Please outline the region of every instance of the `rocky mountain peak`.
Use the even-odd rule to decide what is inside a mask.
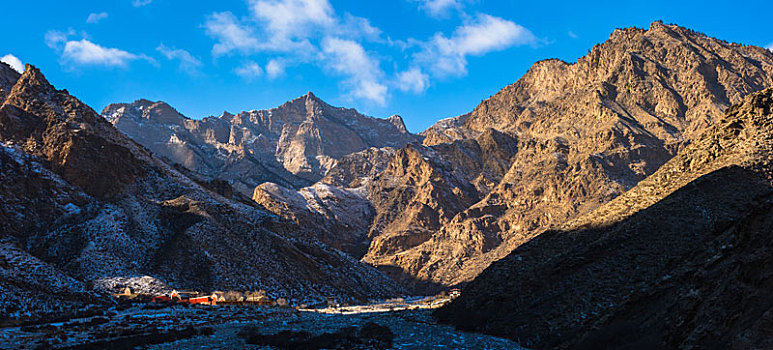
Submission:
[[[181,124],[183,121],[188,119],[174,108],[165,102],[159,101],[154,103],[149,106],[143,111],[145,116],[149,119],[154,120],[160,123],[171,124]]]
[[[55,90],[48,81],[38,68],[30,64],[26,64],[24,73],[20,76],[16,82],[15,87],[27,89],[31,89],[37,91],[51,90],[55,91]]]
[[[391,115],[387,120],[392,124],[400,131],[404,133],[408,133],[408,131],[401,116],[399,115]]]
[[[147,156],[136,144],[128,140],[87,106],[64,90],[56,90],[36,67],[28,64],[0,109],[0,139],[24,145],[26,151],[51,162],[54,171],[89,194],[98,197],[108,197],[116,195],[127,185],[143,175],[145,170],[141,164],[140,159]]]
[[[111,104],[103,109],[102,114],[109,121],[114,124],[118,123],[117,117],[127,117],[132,119],[136,122],[140,122],[147,121],[161,124],[172,125],[181,125],[184,121],[188,119],[167,103],[162,101],[152,101],[145,99],[139,99],[129,104],[123,103]]]
[[[302,98],[304,98],[308,100],[313,100],[317,101],[322,102],[312,91],[308,91],[306,94],[301,97]]]

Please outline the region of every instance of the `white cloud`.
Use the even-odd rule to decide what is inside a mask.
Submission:
[[[578,38],[578,35],[572,31],[568,31],[568,36],[574,39]]]
[[[98,65],[112,67],[126,67],[130,61],[141,59],[152,60],[144,55],[138,55],[122,50],[115,48],[107,48],[96,44],[85,39],[77,41],[66,41],[62,57],[66,61],[78,64],[87,65]]]
[[[438,33],[425,40],[414,39],[394,40],[373,25],[368,19],[354,16],[348,13],[337,14],[329,0],[247,0],[250,14],[238,17],[230,12],[213,13],[207,17],[204,26],[206,33],[215,40],[212,50],[213,57],[237,54],[247,59],[258,53],[270,53],[273,57],[263,66],[250,60],[233,69],[235,73],[247,79],[265,76],[272,80],[285,74],[286,68],[301,65],[312,65],[322,68],[326,74],[342,77],[341,86],[350,97],[368,100],[384,106],[392,89],[418,94],[425,92],[430,87],[430,77],[466,76],[469,58],[516,46],[537,43],[537,38],[527,29],[511,21],[484,14],[472,16],[466,14],[463,7],[476,0],[408,0],[419,4],[420,8],[433,16],[442,17],[456,10],[464,22],[451,33]],[[379,51],[374,45],[401,51],[400,55],[412,57],[405,67],[397,68],[387,76],[381,68],[381,63],[396,61],[385,52]]]
[[[195,75],[200,73],[199,69],[203,66],[202,62],[192,55],[187,51],[182,49],[170,48],[162,43],[155,49],[160,52],[165,57],[170,60],[179,60],[179,69],[191,75]]]
[[[337,16],[329,0],[248,0],[251,17],[239,20],[229,12],[210,15],[205,26],[208,34],[219,41],[212,50],[216,56],[237,51],[248,54],[258,50],[291,54],[296,61],[308,62],[314,59],[319,51],[318,42],[321,38],[331,36],[380,41],[381,30],[371,25],[369,19],[353,16],[348,13],[341,17]]]
[[[431,16],[437,18],[443,17],[448,15],[452,10],[461,10],[463,6],[462,2],[459,0],[412,0],[412,1],[420,3],[420,8],[427,12]]]
[[[415,56],[417,61],[429,67],[436,76],[464,76],[467,72],[467,56],[480,56],[493,51],[501,50],[517,45],[532,44],[536,42],[536,37],[527,29],[513,22],[500,18],[484,14],[480,14],[472,21],[462,26],[458,27],[449,38],[439,32],[428,42],[424,44],[424,50]]]
[[[120,49],[103,47],[86,39],[76,40],[69,40],[70,36],[74,35],[74,31],[62,32],[52,30],[46,33],[45,38],[46,44],[51,48],[61,53],[61,63],[73,65],[92,65],[110,67],[126,67],[130,61],[143,60],[156,64],[153,59],[145,55],[131,53]]]
[[[254,79],[263,75],[263,69],[256,63],[252,61],[248,61],[239,67],[235,69],[235,73],[240,76],[246,80],[250,81]]]
[[[108,13],[106,12],[103,12],[99,13],[90,13],[86,21],[86,22],[92,24],[96,24],[100,22],[102,20],[108,17]]]
[[[411,69],[397,73],[397,88],[403,91],[409,91],[418,94],[423,93],[429,86],[429,76],[423,72],[419,67],[412,67]]]
[[[271,33],[276,40],[282,41],[308,37],[312,34],[315,29],[332,27],[336,22],[333,9],[328,0],[249,0],[250,6],[254,17],[265,25],[267,32]]]
[[[45,42],[47,46],[53,49],[60,50],[64,49],[64,45],[67,41],[69,36],[76,34],[71,28],[67,33],[53,30],[48,31],[45,35]]]
[[[284,64],[282,61],[275,59],[270,59],[265,68],[267,75],[269,79],[274,79],[284,74],[285,69]]]
[[[765,47],[769,50],[773,51],[773,43],[772,43],[768,45]]]
[[[340,35],[353,38],[363,38],[372,41],[381,41],[380,37],[383,32],[378,28],[373,26],[368,19],[360,17],[353,16],[347,13],[344,17],[343,22],[336,26],[337,31],[336,35]]]
[[[351,96],[372,101],[380,105],[385,105],[388,94],[388,87],[379,82],[383,77],[378,60],[370,56],[360,44],[354,41],[338,38],[325,38],[322,42],[322,49],[326,67],[337,73],[347,77],[344,83],[350,91]]]
[[[19,59],[15,56],[11,54],[8,54],[0,58],[0,62],[3,62],[7,64],[16,71],[20,73],[24,73],[24,66],[21,61],[20,59]]]
[[[151,4],[153,0],[133,0],[131,4],[135,7],[142,7]]]
[[[230,12],[224,12],[220,13],[214,13],[208,17],[204,26],[208,35],[219,41],[213,46],[212,53],[215,57],[230,53],[233,49],[244,53],[248,53],[257,49],[259,45],[258,40],[253,35],[249,28],[241,25],[238,19]]]

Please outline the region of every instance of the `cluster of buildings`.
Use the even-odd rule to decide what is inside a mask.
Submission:
[[[210,294],[205,294],[195,291],[180,291],[174,290],[168,294],[154,295],[148,295],[135,293],[127,286],[122,293],[112,295],[116,298],[126,300],[147,301],[157,303],[168,303],[172,302],[189,304],[194,305],[277,305],[284,306],[288,303],[283,299],[272,300],[263,292],[250,292],[246,293],[217,291]]]

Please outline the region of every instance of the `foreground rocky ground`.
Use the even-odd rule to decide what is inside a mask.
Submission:
[[[317,312],[302,312],[288,308],[242,307],[193,307],[146,304],[112,308],[98,315],[62,321],[17,327],[0,328],[0,349],[135,349],[270,349],[315,349],[321,346],[354,349],[521,349],[515,342],[490,336],[456,331],[451,327],[435,323],[428,310],[412,310],[350,314],[333,314]]]

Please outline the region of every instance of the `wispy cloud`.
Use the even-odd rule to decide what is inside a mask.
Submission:
[[[335,25],[337,21],[332,7],[328,0],[249,0],[251,12],[255,20],[261,23],[267,35],[263,49],[281,51],[293,50],[299,47],[308,46],[307,39],[318,32],[325,32]]]
[[[427,90],[430,84],[428,75],[423,72],[419,67],[413,67],[397,74],[397,88],[402,91],[407,91],[419,94]]]
[[[6,54],[6,55],[1,58],[0,57],[0,62],[3,62],[7,64],[16,71],[22,74],[24,70],[24,66],[20,59],[15,56],[11,54]]]
[[[249,61],[244,63],[240,66],[235,69],[235,73],[244,79],[250,81],[263,75],[263,70],[257,63],[252,61]]]
[[[574,39],[578,38],[578,35],[572,31],[568,31],[568,36]]]
[[[325,56],[326,67],[331,70],[346,77],[344,83],[353,97],[364,99],[374,102],[380,105],[385,105],[388,93],[388,88],[380,82],[383,77],[383,73],[380,68],[378,60],[371,57],[360,44],[355,41],[337,38],[325,38],[322,43],[322,49]]]
[[[419,3],[419,7],[432,17],[439,18],[445,17],[449,15],[451,11],[456,10],[462,11],[463,5],[461,0],[409,0],[413,2]]]
[[[135,7],[142,7],[151,4],[153,0],[132,0],[132,5]]]
[[[63,50],[64,44],[68,41],[68,37],[75,35],[75,31],[72,29],[70,29],[66,32],[52,30],[48,31],[45,35],[45,42],[47,46],[53,49],[58,50]]]
[[[773,51],[773,43],[771,43],[767,45],[766,48],[769,50]]]
[[[257,49],[259,45],[258,40],[254,37],[250,28],[241,25],[239,20],[230,12],[224,12],[220,13],[214,13],[208,17],[204,26],[207,34],[217,40],[217,43],[213,46],[212,53],[215,57],[228,54],[235,50],[244,53],[249,53]]]
[[[69,68],[82,65],[87,65],[126,68],[130,62],[138,60],[144,60],[152,63],[156,63],[153,59],[145,55],[131,53],[120,49],[101,46],[86,39],[74,40],[68,40],[69,36],[72,35],[72,31],[67,33],[55,31],[48,31],[45,36],[45,40],[47,45],[61,53],[61,63],[69,65]]]
[[[278,59],[270,59],[266,66],[266,72],[269,79],[274,79],[284,74],[285,67],[283,62]]]
[[[480,56],[491,52],[505,49],[513,46],[537,43],[537,39],[528,29],[511,21],[485,14],[480,14],[473,20],[457,28],[451,36],[447,37],[441,33],[437,33],[432,39],[423,44],[424,50],[416,55],[416,60],[420,63],[428,66],[436,76],[463,76],[467,74],[467,56]]]
[[[170,48],[162,43],[155,49],[165,57],[170,60],[175,60],[179,61],[178,69],[191,75],[195,75],[200,74],[200,69],[203,65],[202,62],[187,51],[182,49]]]
[[[86,21],[86,22],[92,24],[96,24],[100,22],[102,20],[107,18],[109,13],[105,12],[102,12],[98,13],[90,13]]]

